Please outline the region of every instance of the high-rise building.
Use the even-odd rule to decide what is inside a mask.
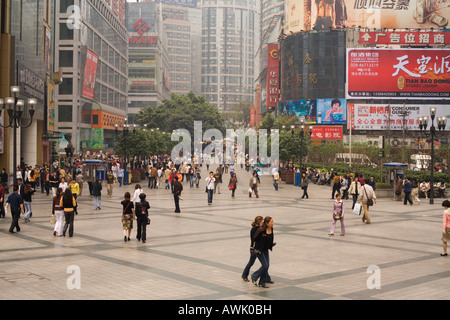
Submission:
[[[162,99],[170,99],[170,62],[166,44],[167,40],[161,21],[154,2],[145,2],[137,3],[129,2],[127,9],[127,23],[129,35],[128,42],[128,54],[129,58],[128,69],[128,123],[132,124],[137,123],[135,119],[137,113],[143,108],[156,106],[162,103]]]
[[[259,64],[256,56],[260,41],[260,1],[254,0],[202,0],[202,68],[201,89],[208,102],[222,111],[228,111],[232,105],[242,102],[253,102],[254,82],[259,73]]]
[[[57,83],[53,80],[54,68],[54,46],[52,45],[55,31],[54,0],[41,0],[38,5],[37,1],[1,1],[0,20],[1,29],[0,38],[1,42],[0,59],[0,96],[5,104],[1,107],[2,111],[0,122],[0,166],[6,169],[9,174],[13,174],[15,170],[14,165],[26,164],[30,166],[49,162],[50,155],[49,140],[45,138],[46,133],[53,128],[51,109],[53,105],[52,94]],[[7,97],[13,97],[11,86],[17,87],[18,91],[16,98],[25,103],[19,127],[14,128],[9,125],[13,117],[9,117],[7,110],[13,104],[8,104]],[[36,98],[32,120],[29,115],[29,106],[27,102],[29,98]]]
[[[62,68],[63,72],[62,76],[63,80],[56,95],[56,113],[55,126],[58,131],[71,134],[75,153],[88,151],[111,150],[116,141],[115,124],[121,126],[127,114],[127,92],[128,34],[125,21],[126,13],[126,0],[62,0],[56,2],[56,17],[58,24],[55,35],[56,58],[55,63],[57,68]],[[60,147],[65,145],[63,140]]]

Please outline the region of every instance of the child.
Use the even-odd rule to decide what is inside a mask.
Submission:
[[[334,237],[334,233],[337,220],[340,220],[341,226],[341,232],[340,236],[344,236],[345,234],[344,217],[344,203],[342,200],[342,196],[338,191],[335,196],[336,199],[334,203],[333,214],[333,221],[329,235]]]

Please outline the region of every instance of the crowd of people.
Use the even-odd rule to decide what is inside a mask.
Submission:
[[[1,203],[0,210],[0,218],[4,218],[6,210],[10,207],[12,216],[10,232],[20,231],[19,220],[22,213],[24,222],[28,223],[32,216],[32,197],[39,188],[46,196],[52,195],[52,218],[54,236],[74,236],[74,219],[78,212],[77,198],[82,196],[84,180],[83,164],[81,160],[77,160],[72,167],[59,163],[53,163],[51,168],[45,165],[32,167],[24,165],[16,168],[16,184],[5,202],[9,189],[8,175],[4,168],[1,173],[0,196]],[[135,159],[125,162],[112,158],[106,159],[107,172],[102,182],[97,176],[93,181],[88,181],[89,195],[93,200],[93,210],[101,210],[102,184],[106,185],[107,195],[112,198],[114,186],[118,183],[120,188],[125,184],[125,171],[140,168],[145,171],[147,179],[147,189],[165,189],[172,193],[174,199],[175,213],[181,213],[180,202],[184,188],[199,188],[202,180],[204,185],[208,207],[213,204],[214,195],[223,193],[222,183],[226,182],[231,195],[231,199],[235,199],[239,182],[234,164],[221,164],[211,171],[210,164],[206,164],[207,176],[203,179],[201,165],[174,162],[167,156],[156,156],[146,159]],[[340,236],[345,236],[344,216],[347,211],[344,200],[352,200],[352,210],[359,210],[363,223],[371,224],[369,209],[376,203],[376,185],[374,177],[364,177],[359,173],[339,174],[331,170],[326,172],[303,166],[300,171],[300,186],[303,190],[302,199],[309,198],[308,185],[312,183],[330,187],[333,201],[332,212],[332,220],[329,236],[334,236],[337,222],[340,221]],[[264,288],[273,282],[269,274],[269,251],[275,247],[272,217],[256,216],[250,232],[250,257],[241,277],[245,281]],[[147,227],[151,221],[149,216],[150,204],[140,183],[135,183],[133,193],[126,191],[120,203],[122,207],[121,221],[123,230],[123,238],[125,242],[130,241],[133,228],[136,223],[136,239],[144,244],[147,240]],[[395,185],[395,193],[399,199],[403,196],[404,204],[420,203],[419,197],[430,197],[430,184],[424,181],[420,183],[415,179],[403,178],[399,177]],[[261,182],[263,167],[246,161],[245,168],[249,173],[248,192],[249,199],[254,195],[259,198],[258,186]],[[445,208],[442,239],[443,243],[443,256],[447,256],[447,243],[450,239],[450,203],[447,199],[443,204]],[[270,168],[274,190],[278,191],[282,173],[280,168]],[[436,196],[446,197],[445,184],[442,180],[437,185]],[[258,259],[262,266],[250,275],[250,269]],[[244,188],[248,187],[244,178]]]

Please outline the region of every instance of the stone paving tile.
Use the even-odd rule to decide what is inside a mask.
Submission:
[[[329,199],[331,187],[311,184],[309,188],[310,199],[299,200],[300,188],[282,183],[279,191],[274,191],[270,176],[262,176],[259,199],[248,197],[246,185],[250,175],[243,170],[237,169],[239,183],[236,199],[231,199],[229,190],[222,185],[222,194],[215,194],[212,207],[207,205],[204,183],[200,188],[191,188],[185,183],[180,215],[174,213],[173,198],[168,190],[143,188],[150,202],[152,223],[148,229],[148,243],[137,242],[134,229],[131,241],[124,243],[120,220],[121,210],[120,202],[125,191],[133,191],[133,186],[115,187],[113,197],[102,196],[102,211],[94,211],[91,198],[85,194],[79,198],[79,214],[75,219],[75,234],[73,238],[56,237],[52,235],[53,226],[49,224],[50,212],[50,198],[38,192],[33,199],[33,220],[26,224],[21,221],[22,232],[9,235],[10,213],[0,224],[0,299],[43,300],[129,300],[134,299],[169,300],[299,300],[444,299],[450,279],[449,259],[438,256],[442,249],[440,237],[443,209],[438,198],[433,206],[423,201],[420,205],[404,206],[401,202],[381,198],[371,210],[372,225],[362,224],[361,217],[351,214],[351,200],[345,201],[346,211],[345,221],[346,237],[339,237],[340,223],[336,228],[336,236],[328,237],[333,200]],[[273,216],[276,247],[270,254],[270,273],[275,283],[265,290],[241,280],[241,273],[249,258],[249,237],[250,225],[256,215]],[[370,290],[366,284],[371,274],[366,269],[372,265],[380,268],[381,288]],[[67,271],[71,265],[80,269],[81,289],[69,289],[67,282],[73,274]],[[257,260],[250,272],[259,269],[260,264]]]

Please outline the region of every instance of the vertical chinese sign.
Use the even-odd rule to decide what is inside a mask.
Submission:
[[[276,107],[279,99],[279,57],[278,44],[268,44],[268,53],[267,57],[268,61],[267,74],[267,89],[266,108]]]
[[[256,126],[256,108],[253,106],[251,106],[250,109],[250,126],[252,127]]]
[[[98,56],[88,49],[87,51],[85,68],[84,75],[82,90],[82,96],[90,99],[94,99],[94,93],[96,78],[97,67],[98,61]]]

